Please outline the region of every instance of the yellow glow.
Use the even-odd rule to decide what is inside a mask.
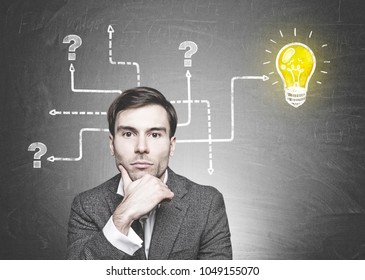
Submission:
[[[284,46],[278,53],[276,59],[276,68],[283,81],[286,97],[286,101],[291,105],[295,107],[302,105],[305,101],[309,81],[315,71],[316,61],[314,54],[309,47],[301,43],[291,43]]]

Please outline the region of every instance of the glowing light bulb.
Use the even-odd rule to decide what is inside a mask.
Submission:
[[[283,81],[286,101],[291,105],[296,108],[303,104],[305,102],[308,88],[308,84],[314,72],[316,65],[316,59],[311,49],[304,44],[295,42],[285,45],[278,53],[276,59],[276,68]]]

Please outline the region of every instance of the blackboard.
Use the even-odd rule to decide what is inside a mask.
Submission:
[[[75,1],[55,0],[1,1],[1,115],[0,222],[1,259],[61,259],[65,257],[67,225],[71,201],[77,193],[96,186],[118,173],[108,150],[108,136],[105,112],[113,99],[123,90],[140,85],[158,88],[176,107],[179,117],[177,152],[171,162],[171,169],[200,183],[213,185],[223,193],[229,217],[235,259],[356,259],[365,257],[365,33],[364,0],[291,1],[285,0],[240,1],[226,0],[128,0],[83,0]],[[275,66],[276,55],[280,48],[292,42],[299,42],[309,47],[316,56],[316,69],[308,85],[305,102],[296,108],[285,100],[284,87]]]

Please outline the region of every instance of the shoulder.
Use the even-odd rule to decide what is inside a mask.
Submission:
[[[217,196],[221,197],[222,195],[220,191],[215,187],[207,185],[200,184],[193,181],[187,178],[186,177],[175,173],[171,170],[169,170],[168,184],[170,182],[173,186],[173,188],[177,188],[179,192],[181,192],[186,191],[188,194],[197,196],[212,197]]]
[[[175,195],[174,199],[176,204],[183,208],[183,206],[187,208],[189,213],[193,213],[197,220],[206,220],[206,217],[208,217],[209,213],[213,213],[213,215],[220,215],[225,213],[225,205],[224,198],[222,194],[217,188],[212,186],[199,184],[185,177],[169,171],[168,180],[168,186],[171,188]]]
[[[75,197],[73,201],[71,206],[70,221],[69,223],[74,225],[85,226],[95,225],[101,229],[107,222],[116,206],[120,201],[123,198],[115,193],[117,189],[120,176],[116,176],[98,186],[80,193]]]

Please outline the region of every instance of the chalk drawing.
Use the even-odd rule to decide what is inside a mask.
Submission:
[[[95,111],[58,111],[55,109],[53,109],[48,113],[53,116],[62,115],[80,116],[103,116],[107,115],[107,112]]]
[[[30,144],[28,148],[28,151],[34,151],[38,150],[34,155],[33,168],[41,168],[41,162],[40,160],[43,155],[46,154],[47,150],[47,149],[46,145],[40,142],[36,142],[31,144]]]
[[[291,105],[296,108],[302,105],[306,100],[309,82],[316,68],[316,59],[312,50],[306,45],[298,42],[294,42],[286,45],[279,50],[276,59],[276,68],[283,81],[286,101]]]
[[[192,41],[183,41],[179,46],[179,50],[184,50],[188,49],[185,53],[184,58],[185,56],[184,65],[186,67],[191,67],[192,65],[192,61],[191,57],[198,51],[198,47],[196,43]]]
[[[140,86],[140,79],[141,81],[140,72],[140,67],[138,63],[136,62],[117,61],[114,61],[113,58],[113,33],[115,32],[112,26],[110,25],[109,24],[107,31],[109,35],[109,60],[110,64],[115,65],[124,65],[131,66],[131,65],[136,67],[137,77],[137,86]]]
[[[179,100],[175,101],[170,101],[172,105],[173,104],[178,104],[191,103],[198,104],[203,103],[201,104],[206,104],[207,108],[207,118],[208,136],[208,140],[212,138],[211,114],[211,109],[210,102],[207,100],[195,100],[191,101],[185,100]],[[209,163],[208,172],[211,176],[212,175],[214,171],[213,164],[212,141],[208,141],[208,151]],[[184,140],[179,140],[178,138],[177,143],[187,143],[189,142],[184,142]]]
[[[82,128],[79,133],[79,153],[78,157],[56,157],[52,155],[46,159],[51,162],[60,161],[79,161],[82,159],[83,155],[83,133],[86,132],[109,132],[109,130],[108,129],[96,128]]]
[[[317,59],[314,53],[309,46],[300,42],[295,38],[294,42],[286,43],[278,52],[275,59],[275,64],[276,70],[282,80],[285,94],[285,99],[287,103],[296,108],[297,108],[305,103],[307,96],[308,86],[316,68],[317,64]],[[268,60],[262,63],[264,65],[270,65],[272,61]],[[297,37],[297,29],[294,27],[293,37]],[[265,53],[273,54],[273,50],[266,49]],[[310,31],[308,37],[310,40],[313,36],[313,31]],[[279,31],[280,37],[283,38],[285,37],[281,29]],[[328,72],[322,69],[319,73],[326,75]],[[277,40],[270,39],[271,43],[278,44]],[[329,64],[330,60],[324,60],[323,65]],[[271,85],[276,85],[280,81],[274,81]],[[324,44],[320,47],[327,48],[328,44]],[[316,81],[317,84],[322,84],[322,81]],[[270,76],[275,72],[270,72]]]
[[[183,123],[179,123],[177,126],[179,127],[186,126],[190,125],[191,121],[191,106],[192,102],[191,97],[191,78],[192,76],[189,70],[187,70],[185,75],[187,80],[187,93],[188,99],[183,102],[184,104],[188,104],[188,119],[187,121]]]
[[[234,107],[235,83],[238,80],[257,80],[266,81],[270,79],[267,75],[257,76],[239,76],[231,78],[230,105],[231,116],[230,119],[230,127],[231,129],[229,137],[223,138],[213,138],[212,127],[212,119],[211,104],[209,100],[192,99],[191,80],[193,76],[191,72],[192,66],[192,57],[198,50],[198,46],[195,42],[189,41],[184,41],[179,46],[178,50],[184,50],[184,67],[188,68],[185,73],[187,88],[187,99],[171,100],[171,104],[187,104],[187,121],[177,124],[178,127],[190,126],[192,119],[192,105],[206,105],[207,127],[207,138],[199,139],[177,139],[178,143],[208,143],[208,172],[211,176],[214,172],[213,161],[213,143],[225,143],[234,141],[235,129],[235,111]],[[86,132],[110,132],[105,128],[82,128],[79,132],[79,144],[78,148],[79,152],[78,156],[72,157],[57,157],[53,155],[46,158],[50,162],[54,162],[58,161],[69,162],[80,161],[83,157],[83,142]],[[113,57],[113,35],[115,31],[110,24],[107,30],[108,34],[109,44],[108,56],[110,64],[115,65],[119,65],[132,66],[136,67],[137,77],[137,85],[140,86],[140,68],[138,62],[126,61],[116,61]],[[75,87],[75,74],[76,70],[74,64],[70,63],[69,72],[70,70],[71,91],[75,93],[114,93],[121,94],[122,90],[112,89],[81,89]],[[67,116],[71,117],[82,116],[105,116],[107,112],[97,111],[61,110],[52,109],[48,112],[52,116]],[[69,43],[72,41],[76,42],[70,46],[68,60],[76,60],[75,50],[81,45],[82,41],[80,37],[71,34],[65,37],[64,43]],[[40,162],[38,168],[40,168]]]
[[[77,93],[109,93],[113,94],[118,93],[116,94],[120,94],[123,92],[120,90],[111,90],[93,89],[76,89],[75,86],[75,71],[76,71],[74,66],[71,62],[69,69],[71,78],[71,91]]]
[[[209,137],[205,139],[187,139],[179,140],[180,143],[217,143],[232,142],[234,138],[234,119],[235,121],[234,114],[234,84],[236,80],[259,80],[266,81],[270,78],[269,77],[265,75],[261,75],[263,76],[249,76],[233,77],[231,80],[231,93],[230,98],[231,118],[231,130],[230,137],[228,138],[219,138],[215,139],[211,138],[209,140]]]
[[[63,39],[63,43],[68,44],[72,42],[73,42],[69,47],[68,60],[76,60],[76,52],[75,54],[76,49],[80,47],[82,43],[82,39],[77,35],[71,34],[69,35],[68,35]]]

